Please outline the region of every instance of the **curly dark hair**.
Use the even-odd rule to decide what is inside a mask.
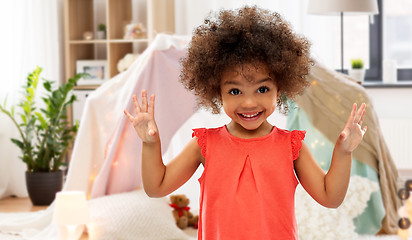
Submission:
[[[289,24],[277,13],[262,9],[256,6],[246,6],[236,10],[221,10],[214,18],[211,13],[204,21],[204,23],[195,29],[186,57],[182,61],[182,71],[180,75],[180,80],[186,88],[194,92],[199,104],[215,113],[219,113],[222,105],[220,98],[220,84],[222,73],[229,68],[245,64],[265,63],[271,76],[273,76],[281,95],[277,105],[283,114],[287,112],[287,99],[293,99],[296,95],[301,94],[306,87],[310,85],[306,78],[313,61],[310,56],[310,43],[306,38],[293,32]]]

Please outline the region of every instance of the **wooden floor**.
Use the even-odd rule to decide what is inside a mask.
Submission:
[[[21,198],[9,197],[4,199],[0,199],[0,212],[31,212],[36,211],[43,210],[47,208],[47,206],[33,206],[29,198]]]
[[[0,199],[0,213],[24,212],[31,212],[48,209],[46,208],[49,206],[33,206],[29,198],[25,198],[7,197],[9,198]],[[80,240],[87,240],[89,239],[87,233],[85,233],[81,236]]]

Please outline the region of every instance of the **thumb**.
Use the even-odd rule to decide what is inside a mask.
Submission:
[[[154,136],[156,132],[154,131],[156,130],[150,129],[149,128],[148,133],[150,136]]]
[[[345,130],[341,132],[339,136],[339,140],[343,141],[346,140],[346,139],[348,135],[346,131]]]

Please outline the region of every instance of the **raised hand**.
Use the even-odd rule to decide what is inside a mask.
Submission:
[[[339,137],[340,142],[343,150],[349,152],[353,152],[363,139],[363,136],[366,132],[367,126],[362,127],[363,118],[365,114],[366,103],[363,103],[358,110],[355,102],[353,105],[352,111]]]
[[[140,106],[137,100],[136,95],[133,95],[133,101],[136,113],[136,116],[131,115],[127,110],[123,110],[125,114],[134,127],[136,132],[143,142],[149,143],[154,142],[158,140],[158,129],[156,123],[154,119],[154,107],[155,95],[151,95],[150,99],[148,104],[147,94],[146,90],[142,90],[142,106]]]

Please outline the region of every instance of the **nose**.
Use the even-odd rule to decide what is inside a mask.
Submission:
[[[257,106],[257,102],[255,97],[251,96],[245,96],[242,100],[241,107],[245,109],[252,109],[256,107]]]

